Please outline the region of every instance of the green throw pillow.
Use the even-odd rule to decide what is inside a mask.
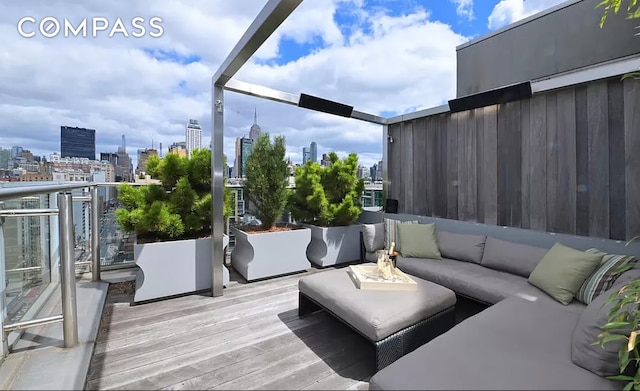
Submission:
[[[581,251],[556,243],[547,253],[530,275],[528,281],[531,285],[535,286],[543,291],[564,305],[568,305],[573,299],[576,294],[589,275],[599,266],[602,259],[602,254],[594,254]]]
[[[398,234],[398,238],[401,246],[400,254],[405,257],[437,259],[441,259],[441,254],[438,247],[436,237],[435,224],[397,224]]]

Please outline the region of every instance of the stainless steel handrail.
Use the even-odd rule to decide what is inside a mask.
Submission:
[[[18,322],[13,324],[9,324],[4,326],[2,331],[6,334],[13,331],[20,330],[32,327],[45,325],[64,321],[63,320],[63,314],[58,314],[60,315],[56,315],[44,318],[35,319],[27,321]]]
[[[58,215],[58,209],[5,209],[0,211],[0,217],[32,217],[49,216],[53,216]]]
[[[42,270],[42,266],[35,266],[31,267],[26,267],[10,269],[5,270],[5,273],[17,273],[22,272],[37,271]]]
[[[95,185],[95,183],[89,182],[84,182],[80,184],[74,184],[64,183],[53,185],[10,187],[5,187],[7,188],[0,187],[0,201],[12,200],[12,199],[35,195],[50,193],[66,191],[90,187]]]

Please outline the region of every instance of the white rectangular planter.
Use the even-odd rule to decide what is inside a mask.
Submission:
[[[235,247],[231,255],[231,263],[234,269],[249,281],[307,270],[310,266],[306,256],[306,250],[311,240],[311,231],[307,228],[297,229],[288,231],[253,233],[247,233],[235,227],[230,228],[235,237]]]
[[[311,229],[311,242],[307,249],[306,254],[309,261],[318,266],[323,267],[344,263],[354,262],[360,260],[360,240],[361,224],[356,224],[348,226],[328,227],[323,227],[304,224]]]
[[[212,289],[212,276],[211,267],[212,260],[211,237],[201,239],[195,239],[139,244],[134,244],[134,259],[139,268],[136,278],[136,291],[134,297],[134,302],[138,302],[208,289]],[[223,266],[223,284],[229,284],[229,270]],[[223,235],[223,247],[227,246],[229,240],[227,235]]]

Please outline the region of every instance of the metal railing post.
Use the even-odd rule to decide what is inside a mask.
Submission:
[[[100,222],[98,187],[96,186],[91,188],[91,240],[92,262],[92,281],[96,282],[100,281],[101,277],[100,250],[100,235],[99,220]]]
[[[61,288],[63,325],[64,347],[69,348],[76,346],[78,342],[78,329],[75,274],[74,255],[73,218],[73,202],[71,192],[58,193],[59,225],[61,274]]]

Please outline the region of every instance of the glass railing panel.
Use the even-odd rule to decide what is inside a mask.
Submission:
[[[101,265],[106,266],[129,264],[134,261],[133,247],[135,240],[135,234],[124,232],[118,225],[115,218],[115,212],[120,205],[118,203],[118,187],[113,186],[109,187],[100,187],[98,192],[100,197],[101,215],[99,223],[100,227],[100,253]]]
[[[6,285],[5,300],[7,315],[6,323],[11,323],[22,320],[30,320],[34,318],[38,309],[34,308],[34,305],[51,284],[51,260],[50,245],[51,229],[49,217],[44,216],[38,217],[6,217],[2,226],[3,244],[2,249],[5,274],[4,276]],[[50,207],[49,195],[39,195],[6,201],[2,204],[4,209],[45,209]]]

